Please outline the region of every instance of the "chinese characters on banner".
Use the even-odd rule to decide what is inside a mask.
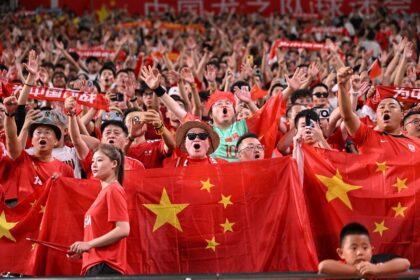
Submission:
[[[375,13],[380,5],[379,0],[275,0],[174,0],[149,0],[139,1],[131,0],[110,2],[109,0],[94,0],[94,10],[100,10],[104,7],[110,10],[114,8],[127,8],[132,14],[137,13],[142,15],[146,15],[154,13],[164,13],[170,10],[181,12],[189,11],[195,14],[202,16],[204,12],[213,12],[217,14],[228,12],[244,14],[260,13],[264,15],[268,15],[273,12],[284,14],[290,14],[301,17],[312,18],[308,15],[322,15],[335,16],[346,15],[355,10],[365,15]],[[383,5],[387,8],[390,13],[420,13],[420,1],[414,0],[384,0]],[[87,10],[91,10],[91,5],[90,1],[58,0],[59,7],[67,6],[80,14]],[[28,9],[36,9],[39,5],[38,1],[22,0],[22,5]]]

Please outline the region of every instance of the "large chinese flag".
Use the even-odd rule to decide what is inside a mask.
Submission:
[[[128,240],[128,270],[129,274],[232,272],[299,271],[316,270],[317,259],[301,187],[297,176],[296,165],[292,159],[284,158],[275,160],[200,167],[157,169],[147,170],[141,173],[127,172],[124,185],[128,201],[131,231]],[[93,201],[99,189],[96,181],[63,178],[49,184],[49,192],[39,233],[38,239],[67,246],[82,238],[83,215]],[[81,268],[81,263],[68,261],[63,252],[38,245],[34,254],[32,275],[77,275]],[[14,251],[15,256],[21,256],[19,251]]]
[[[362,223],[370,232],[376,253],[393,253],[408,258],[414,267],[420,266],[420,231],[420,209],[416,205],[420,198],[420,187],[419,183],[420,165],[414,162],[399,160],[383,162],[376,162],[373,155],[357,155],[325,150],[317,150],[304,146],[305,169],[304,184],[304,192],[319,259],[338,258],[335,250],[339,245],[339,234],[343,225],[352,222]]]

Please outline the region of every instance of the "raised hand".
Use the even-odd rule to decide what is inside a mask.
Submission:
[[[308,74],[312,80],[318,79],[317,78],[320,72],[321,68],[321,64],[318,62],[314,62],[310,64],[308,68]]]
[[[169,72],[168,70],[167,77],[170,85],[173,85],[178,83],[180,79],[180,75],[178,74],[179,73],[173,70],[170,70]]]
[[[14,114],[18,106],[18,101],[16,97],[14,96],[8,96],[10,97],[6,97],[3,101],[3,103],[5,107],[6,111],[9,114]]]
[[[207,65],[206,70],[204,74],[205,77],[208,82],[215,82],[216,80],[216,74],[217,70],[215,66],[211,64],[209,65]]]
[[[148,66],[147,68],[145,67],[142,68],[141,73],[141,79],[147,84],[149,88],[153,90],[160,86],[160,81],[161,75],[157,69],[152,69],[152,67]]]
[[[76,107],[77,103],[75,97],[73,96],[71,96],[66,98],[64,103],[64,107],[68,113],[75,114],[76,112]]]
[[[154,127],[158,127],[163,124],[162,123],[161,117],[159,113],[157,111],[153,110],[149,109],[151,110],[146,111],[143,116],[144,118],[144,122],[152,124]]]
[[[31,109],[26,113],[25,120],[23,126],[24,129],[26,129],[30,127],[30,125],[40,117],[41,117],[41,111],[38,109]]]
[[[23,65],[28,72],[33,75],[36,76],[38,71],[38,58],[35,50],[31,50],[29,53],[28,59],[28,63]]]
[[[286,81],[289,87],[294,91],[300,88],[300,87],[305,81],[305,77],[306,75],[304,70],[300,68],[297,68],[294,73],[291,79],[286,74],[285,77]]]
[[[180,75],[182,80],[187,83],[192,84],[195,82],[194,77],[190,68],[186,67],[185,67],[181,69],[181,71]]]
[[[238,99],[243,102],[246,103],[250,102],[251,100],[251,94],[247,87],[245,87],[242,89],[236,88],[235,92],[234,92]]]
[[[338,85],[347,85],[353,73],[353,70],[349,67],[343,67],[339,69],[337,73],[337,81]]]

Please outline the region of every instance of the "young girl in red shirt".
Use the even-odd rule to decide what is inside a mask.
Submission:
[[[124,165],[124,157],[121,151],[113,146],[108,144],[101,144],[95,152],[93,156],[91,168],[94,177],[100,180],[102,188],[97,197],[85,215],[84,226],[84,240],[73,243],[70,247],[70,254],[79,255],[83,253],[83,261],[81,275],[90,276],[117,274],[125,274],[127,265],[126,254],[126,238],[130,230],[127,203],[124,190],[122,186]]]

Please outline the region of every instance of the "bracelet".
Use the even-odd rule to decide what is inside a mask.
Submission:
[[[5,110],[5,115],[8,117],[14,117],[16,113],[16,112],[9,113],[6,111]]]
[[[129,135],[127,138],[128,139],[130,143],[134,142],[135,138]]]
[[[160,86],[155,89],[154,90],[155,94],[159,97],[163,96],[166,92],[166,90],[161,86]]]
[[[71,117],[74,116],[75,116],[75,112],[73,112],[67,111],[67,116]]]
[[[160,126],[155,128],[154,129],[157,135],[163,135],[164,131],[164,126],[163,121]]]

